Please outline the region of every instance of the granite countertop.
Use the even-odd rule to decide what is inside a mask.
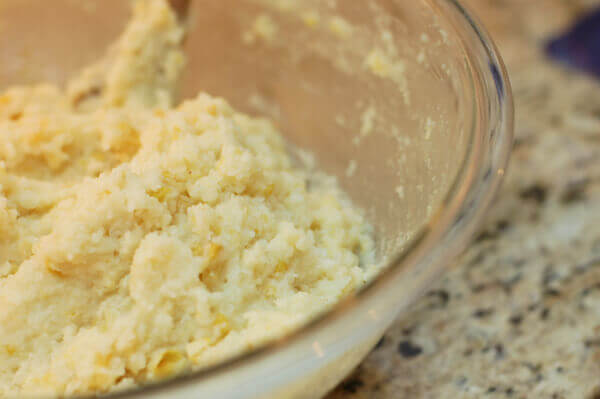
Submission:
[[[327,399],[480,398],[600,398],[600,82],[550,62],[543,53],[543,41],[564,29],[587,8],[600,5],[598,0],[471,0],[465,1],[482,19],[502,51],[512,79],[516,106],[516,138],[511,165],[502,189],[482,231],[467,251],[450,268],[445,277],[407,313],[397,321],[365,362]]]

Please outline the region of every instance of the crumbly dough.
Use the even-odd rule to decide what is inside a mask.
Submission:
[[[37,394],[57,395],[107,391],[136,385],[214,363],[285,333],[364,283],[375,273],[372,236],[368,224],[339,189],[334,179],[294,166],[284,141],[271,122],[237,113],[225,101],[203,94],[174,108],[174,85],[185,60],[179,47],[184,33],[165,0],[137,1],[132,21],[106,57],[74,78],[64,91],[50,85],[13,88],[0,95],[0,397]]]

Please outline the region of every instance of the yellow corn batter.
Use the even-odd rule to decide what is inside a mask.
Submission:
[[[85,70],[63,90],[49,85],[13,88],[0,95],[0,397],[37,394],[59,395],[107,391],[136,385],[214,363],[285,333],[365,282],[374,272],[373,240],[367,223],[337,187],[335,180],[294,166],[281,136],[269,121],[239,114],[224,101],[203,94],[174,108],[174,85],[185,61],[180,46],[184,32],[165,0],[138,0],[131,23],[103,60]]]

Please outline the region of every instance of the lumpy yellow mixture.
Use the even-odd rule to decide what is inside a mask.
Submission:
[[[140,0],[135,5],[132,21],[104,58],[73,79],[65,90],[49,85],[8,89],[0,97],[0,397],[36,394],[59,395],[108,391],[140,384],[218,362],[288,331],[364,283],[373,273],[373,243],[368,224],[337,187],[334,179],[294,166],[281,135],[269,121],[239,114],[224,101],[202,94],[175,107],[173,88],[185,61],[180,46],[184,32],[165,0]]]

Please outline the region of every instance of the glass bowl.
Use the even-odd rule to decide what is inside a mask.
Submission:
[[[136,390],[113,394],[119,398],[318,398],[331,389],[361,361],[397,316],[417,298],[467,244],[490,203],[504,173],[512,140],[513,109],[508,79],[500,57],[486,31],[454,0],[382,0],[360,1],[287,0],[192,0],[186,13],[190,27],[186,44],[188,64],[181,86],[181,97],[190,97],[201,91],[224,97],[241,111],[270,116],[294,145],[313,154],[320,168],[337,177],[357,205],[364,208],[376,232],[378,258],[385,267],[381,274],[365,287],[297,332],[218,365]],[[100,56],[122,28],[128,16],[127,2],[116,0],[93,1],[71,0],[4,0],[0,5],[0,86],[46,81],[63,83],[71,74]]]

